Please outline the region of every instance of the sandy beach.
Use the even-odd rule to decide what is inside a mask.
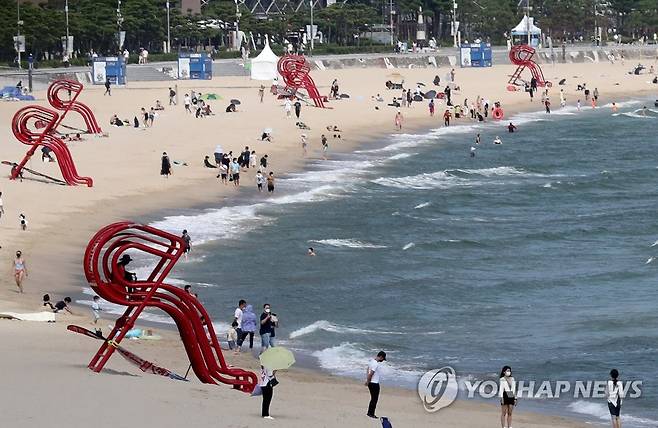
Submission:
[[[303,168],[307,159],[321,159],[320,135],[329,136],[329,159],[334,152],[350,152],[363,143],[393,133],[395,109],[385,105],[402,91],[388,91],[384,84],[392,70],[380,69],[315,70],[312,74],[322,93],[328,93],[332,79],[338,79],[341,93],[350,94],[350,99],[329,102],[330,110],[303,106],[300,119],[312,129],[298,130],[294,118],[286,118],[281,102],[267,92],[262,104],[257,100],[260,83],[244,77],[222,77],[207,81],[191,81],[142,83],[113,88],[111,97],[103,95],[102,87],[86,87],[80,99],[92,108],[107,137],[84,136],[84,141],[68,143],[80,175],[94,177],[93,188],[60,186],[30,180],[8,181],[9,168],[3,164],[0,185],[5,213],[0,220],[0,311],[35,312],[41,310],[41,296],[47,292],[55,299],[79,294],[85,285],[81,264],[82,254],[91,235],[102,226],[115,221],[189,208],[219,205],[228,197],[257,192],[252,169],[242,176],[241,189],[223,185],[215,177],[217,169],[203,168],[203,156],[212,156],[217,143],[237,154],[246,146],[271,160],[268,169],[278,177]],[[364,415],[369,393],[362,383],[313,371],[294,369],[281,375],[271,410],[277,421],[262,421],[259,414],[260,400],[221,386],[205,385],[194,379],[185,383],[143,374],[116,355],[100,375],[85,368],[99,343],[65,331],[68,323],[89,326],[89,309],[73,305],[76,316],[58,315],[58,323],[52,324],[0,320],[0,329],[5,351],[0,353],[0,367],[9,368],[0,398],[7,409],[4,420],[13,427],[52,426],[150,426],[156,419],[159,426],[267,426],[273,423],[286,427],[329,426],[378,426]],[[655,96],[657,88],[646,75],[628,75],[629,65],[603,63],[544,65],[544,75],[555,83],[550,92],[553,109],[559,109],[559,91],[562,87],[569,107],[583,96],[575,90],[578,82],[600,91],[599,107],[633,96]],[[498,426],[499,410],[495,404],[460,401],[436,414],[425,413],[415,392],[388,387],[384,381],[379,413],[390,416],[396,427],[452,426],[467,427]],[[504,88],[514,66],[501,65],[488,69],[457,69],[455,82],[462,89],[452,93],[454,103],[472,102],[479,96],[502,103],[507,118],[516,112],[543,109],[537,96],[532,104],[524,92],[509,92]],[[162,341],[129,343],[137,354],[179,372],[185,372],[188,362],[176,333],[164,331]],[[444,104],[437,104],[435,117],[430,118],[425,100],[403,109],[403,133],[441,126]],[[3,146],[1,160],[20,161],[27,148],[15,140],[10,129],[11,117],[24,104],[0,103],[0,114],[6,124],[0,131]],[[210,101],[216,116],[198,119],[183,110],[183,94],[190,90],[218,93],[223,100]],[[159,99],[165,107],[151,128],[111,127],[108,121],[113,114],[132,121],[142,107],[149,109]],[[522,405],[515,417],[515,427],[579,427],[584,423],[524,412]],[[397,70],[412,89],[418,81],[430,88],[435,74],[444,81],[449,68]],[[21,249],[30,269],[23,294],[18,294],[13,281],[13,254]],[[57,163],[42,163],[38,154],[26,166],[59,178]],[[175,163],[173,175],[166,179],[159,175],[161,154],[166,151]],[[256,360],[249,356],[226,355],[231,365],[256,368]],[[178,84],[179,105],[168,106],[168,86]],[[223,113],[231,98],[242,100],[237,113]],[[259,136],[264,128],[272,128],[273,142],[261,142]],[[308,135],[309,156],[303,157],[299,135]],[[328,125],[340,127],[342,138],[338,141],[325,129]],[[27,231],[20,230],[18,216],[24,212],[29,222]],[[39,105],[47,106],[44,93],[36,93]],[[371,98],[379,93],[386,100],[382,103]],[[501,135],[509,122],[501,120]],[[565,86],[556,86],[562,78],[568,79]],[[592,107],[582,99],[583,109]],[[469,118],[453,122],[471,123]]]

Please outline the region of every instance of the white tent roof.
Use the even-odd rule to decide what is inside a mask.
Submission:
[[[277,77],[277,64],[279,59],[270,48],[268,38],[266,38],[265,46],[259,55],[251,61],[251,79],[258,80],[272,80]]]
[[[519,23],[516,27],[512,29],[512,35],[528,35],[528,27],[531,34],[541,34],[541,29],[534,25],[534,18],[530,17],[529,19],[527,15],[524,15],[523,19]]]

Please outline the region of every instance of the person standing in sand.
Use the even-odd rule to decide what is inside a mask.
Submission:
[[[431,99],[428,106],[429,108],[429,112],[431,117],[435,116],[434,115],[435,109],[435,107],[433,99]]]
[[[302,134],[301,137],[301,143],[303,156],[306,157],[307,155],[307,148],[308,144],[307,142],[307,138],[306,134]],[[0,194],[1,196],[1,192]],[[0,207],[1,209],[1,205]]]
[[[278,325],[278,320],[276,314],[271,313],[271,308],[269,303],[265,303],[263,307],[263,312],[260,316],[260,326],[259,333],[261,337],[261,353],[267,349],[275,346],[274,342],[275,334],[275,329]]]
[[[165,178],[169,178],[167,177],[173,174],[173,173],[170,160],[166,152],[163,152],[163,154],[161,160],[161,175],[165,177]]]
[[[100,297],[98,296],[94,296],[93,299],[91,306],[92,318],[92,323],[93,325],[97,325],[98,321],[100,318],[100,312],[102,309],[100,305]]]
[[[105,89],[104,95],[112,96],[111,95],[111,83],[109,78],[107,78],[104,85],[105,85],[106,91]]]
[[[265,179],[260,170],[259,170],[256,175],[256,180],[257,188],[259,192],[262,192],[264,183],[265,183]]]
[[[231,177],[233,181],[235,187],[239,187],[240,183],[240,165],[237,160],[237,158],[233,158],[233,160],[231,164]]]
[[[606,395],[608,407],[611,417],[612,428],[621,428],[621,421],[620,416],[623,394],[624,394],[623,387],[619,379],[619,373],[617,369],[612,369],[610,372],[611,379],[607,381],[606,390]]]
[[[28,275],[27,267],[26,262],[22,255],[22,253],[20,250],[16,252],[16,257],[13,264],[14,272],[14,276],[15,282],[21,294],[24,292],[23,288],[23,284],[24,280]]]
[[[403,116],[400,110],[398,110],[395,116],[395,121],[394,119],[396,129],[398,130],[402,130]]]
[[[380,351],[375,357],[369,361],[366,374],[366,380],[365,384],[368,388],[370,393],[370,400],[367,412],[367,416],[373,418],[377,418],[375,413],[380,391],[380,387],[382,364],[386,359],[386,354],[384,351]]]
[[[243,339],[242,323],[243,315],[243,311],[246,306],[246,302],[244,299],[240,299],[237,307],[234,312],[234,322],[237,322],[236,333],[237,331],[238,342],[236,343],[241,344]],[[235,354],[240,353],[241,349],[239,345],[236,348]]]
[[[186,112],[191,114],[192,113],[191,106],[191,99],[189,95],[185,93],[184,98],[184,104],[185,110]]]
[[[275,376],[276,372],[261,366],[260,382],[259,382],[262,392],[263,399],[262,404],[262,417],[265,419],[275,419],[269,415],[269,409],[273,396],[273,391],[274,387],[278,382]]]
[[[512,413],[517,401],[515,396],[516,392],[516,384],[514,379],[512,376],[512,371],[510,366],[504,366],[501,371],[499,387],[499,394],[501,405],[501,428],[512,428]]]
[[[260,103],[263,103],[264,95],[264,89],[265,89],[263,85],[261,85],[259,91],[259,95]]]
[[[286,115],[287,118],[291,118],[292,103],[290,99],[288,98],[286,98],[284,104],[284,108]]]

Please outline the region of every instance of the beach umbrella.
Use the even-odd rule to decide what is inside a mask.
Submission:
[[[420,95],[415,95],[413,98],[414,101],[419,102],[417,101],[422,101],[423,99],[424,98]]]
[[[278,347],[270,347],[260,355],[259,359],[262,366],[271,370],[284,370],[289,368],[296,362],[293,353],[289,350],[285,348],[277,346]]]
[[[221,96],[218,95],[214,93],[205,93],[207,94],[203,94],[200,98],[204,100],[215,100],[222,99]]]
[[[425,84],[421,82],[417,82],[417,85],[420,86],[425,86]]]
[[[232,99],[231,98],[230,103],[237,105],[240,105],[241,103],[241,101],[237,99]]]
[[[424,96],[427,99],[432,99],[436,98],[436,91],[434,90],[430,90],[425,93]]]

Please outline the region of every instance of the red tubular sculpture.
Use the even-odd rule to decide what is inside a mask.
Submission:
[[[535,49],[528,45],[514,45],[509,52],[509,58],[512,63],[518,66],[508,83],[514,85],[522,85],[526,83],[520,76],[525,68],[529,68],[531,75],[536,79],[538,87],[551,87],[553,83],[545,80],[541,67],[534,61],[532,59],[535,53]]]
[[[294,92],[301,88],[305,89],[309,96],[313,100],[316,107],[325,108],[323,98],[320,94],[313,80],[310,76],[310,68],[304,56],[300,55],[287,54],[280,58],[277,65],[278,72],[283,78],[286,85],[286,89],[290,89]]]
[[[94,134],[100,134],[102,131],[96,120],[94,115],[90,108],[77,100],[83,89],[83,85],[78,82],[67,80],[56,80],[49,86],[47,94],[49,102],[53,108],[63,112],[52,130],[55,131],[67,115],[69,111],[75,111],[81,115],[87,127],[87,133]],[[63,90],[66,94],[66,100],[59,95]]]
[[[84,269],[87,280],[96,293],[107,301],[127,307],[123,315],[117,320],[113,329],[88,366],[93,371],[100,372],[118,345],[143,311],[148,307],[158,308],[167,313],[175,321],[193,370],[198,378],[204,383],[215,384],[219,382],[232,385],[243,392],[250,393],[257,384],[258,378],[253,372],[228,366],[225,361],[209,315],[201,303],[192,295],[177,287],[164,283],[165,279],[184,252],[185,242],[179,237],[149,226],[128,222],[118,222],[107,226],[98,231],[89,242],[84,257]],[[146,279],[132,281],[127,279],[120,272],[119,260],[128,251],[139,252],[157,259],[157,264]]]
[[[26,164],[40,146],[48,147],[55,155],[65,182],[70,185],[77,185],[81,184],[93,187],[93,180],[88,177],[82,177],[78,174],[69,149],[63,141],[53,135],[53,131],[60,119],[59,113],[43,107],[33,105],[24,107],[16,112],[12,121],[12,130],[15,137],[24,144],[31,146],[22,161],[12,169],[11,179],[16,179],[21,173]]]

